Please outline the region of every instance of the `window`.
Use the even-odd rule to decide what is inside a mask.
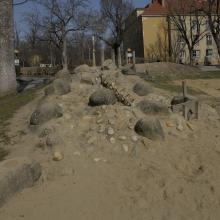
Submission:
[[[193,50],[193,56],[192,54],[193,58],[199,58],[200,56],[200,50]]]
[[[208,34],[206,36],[206,44],[208,45],[212,45],[212,35]]]
[[[213,55],[213,50],[211,49],[207,49],[206,52],[206,56],[209,57]]]

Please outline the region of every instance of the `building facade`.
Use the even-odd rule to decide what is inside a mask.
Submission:
[[[151,0],[153,1],[144,8],[137,8],[127,19],[125,25],[124,49],[130,48],[136,52],[137,58],[141,61],[149,62],[162,61],[170,61],[187,64],[192,60],[194,64],[203,65],[215,65],[219,64],[219,57],[216,45],[208,26],[207,18],[201,15],[199,19],[200,25],[200,37],[198,42],[194,46],[190,56],[190,54],[187,45],[179,32],[170,18],[166,5],[165,0]],[[193,17],[190,15],[184,15],[189,32],[188,34],[193,37],[197,35],[196,24],[195,29],[192,27],[193,21]]]

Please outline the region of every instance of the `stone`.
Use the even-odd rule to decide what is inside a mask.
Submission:
[[[56,161],[60,161],[64,159],[64,156],[62,152],[56,151],[55,153],[54,151],[53,160]]]
[[[71,88],[70,84],[67,80],[63,79],[55,79],[52,83],[52,84],[45,88],[45,93],[46,97],[48,95],[54,95],[52,94],[59,95],[64,95],[69,93],[70,91],[71,93]]]
[[[63,70],[58,71],[55,76],[57,80],[58,79],[62,79],[70,83],[71,81],[72,83],[72,78],[69,70],[61,69]]]
[[[132,135],[131,139],[133,142],[137,142],[138,141],[138,137],[136,135]]]
[[[133,90],[137,95],[141,96],[145,96],[153,92],[153,91],[152,87],[148,84],[143,82],[138,82],[138,84],[137,82],[133,88]]]
[[[107,132],[109,136],[110,135],[113,135],[115,133],[113,128],[111,127],[109,127]]]
[[[97,120],[96,123],[99,124],[103,123],[104,120],[101,118]]]
[[[75,68],[73,72],[75,73],[73,74],[79,74],[87,72],[87,73],[91,72],[91,68],[86,64],[82,64],[84,65],[81,65]]]
[[[108,60],[105,60],[102,66],[102,70],[112,70],[110,71],[115,70],[118,68],[116,66],[111,59],[106,59]]]
[[[110,143],[113,144],[117,143],[116,142],[116,139],[113,137],[110,138]]]
[[[128,145],[124,144],[123,143],[122,147],[125,152],[128,152],[129,150],[129,149]]]
[[[140,102],[137,105],[137,106],[141,111],[147,115],[155,115],[159,114],[164,115],[168,115],[169,113],[169,111],[168,106],[165,105],[159,102],[154,102],[146,100],[144,100]]]
[[[62,141],[60,137],[59,137],[55,134],[49,134],[47,137],[46,141],[46,145],[51,148],[58,145],[62,143]]]
[[[166,126],[171,128],[176,126],[175,125],[175,124],[171,122],[167,121],[169,122],[166,122]]]
[[[32,114],[30,120],[30,125],[40,125],[54,118],[58,118],[63,116],[62,108],[56,104],[55,103],[47,102],[47,100],[43,100],[45,101],[40,102],[36,109]]]
[[[18,192],[22,191],[24,188],[33,186],[39,179],[41,175],[42,172],[40,164],[37,162],[28,158],[22,157],[18,157],[11,159],[5,160],[0,163],[0,206],[1,206],[13,196]]]
[[[105,131],[105,127],[102,123],[99,127],[99,128],[98,132],[101,133],[103,133]]]
[[[117,101],[117,99],[113,91],[112,91],[108,89],[102,88],[100,89],[99,89],[90,96],[89,101],[89,105],[92,106],[111,105],[112,105],[116,103]]]
[[[184,129],[183,120],[181,119],[177,119],[177,125],[176,129],[179,131],[183,131]]]
[[[163,129],[161,124],[159,120],[154,118],[149,118],[147,119],[141,119],[136,123],[135,128],[135,132],[140,135],[149,139],[154,140],[164,140],[165,138],[164,130]]]
[[[123,67],[121,71],[123,73],[121,74],[128,75],[136,75],[136,73],[135,69],[133,65],[127,65]]]
[[[119,136],[118,138],[119,140],[123,140],[123,141],[127,139],[126,136]]]

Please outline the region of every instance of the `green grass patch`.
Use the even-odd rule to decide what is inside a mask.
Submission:
[[[7,134],[7,129],[8,121],[19,108],[25,105],[36,97],[36,92],[43,86],[38,86],[40,87],[37,87],[21,93],[5,96],[0,98],[0,161],[4,159],[5,156],[9,153],[5,148],[5,146],[9,145],[11,140],[10,141],[10,137]]]

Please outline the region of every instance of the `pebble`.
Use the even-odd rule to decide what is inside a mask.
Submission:
[[[116,139],[113,137],[110,138],[110,143],[115,144],[116,143]]]
[[[96,137],[93,136],[89,138],[87,142],[89,145],[90,143],[90,145],[95,143],[96,141]]]
[[[119,140],[126,140],[127,139],[126,136],[119,136]]]
[[[101,162],[99,161],[103,162],[107,162],[108,161],[104,158],[94,158],[94,162]]]
[[[129,149],[128,145],[123,144],[122,147],[125,152],[128,152],[129,150]]]
[[[115,125],[115,120],[113,119],[109,119],[108,122],[110,125]]]
[[[113,128],[111,127],[109,127],[108,129],[108,133],[107,131],[108,135],[113,135],[115,133]]]
[[[73,153],[73,155],[78,156],[80,156],[81,155],[79,151],[77,151]]]
[[[101,119],[99,119],[97,120],[97,124],[101,124],[103,121],[102,117]]]
[[[98,131],[99,133],[103,133],[105,130],[105,126],[102,124],[101,124]]]
[[[138,137],[135,135],[134,134],[131,138],[133,142],[137,142],[138,141]]]
[[[128,127],[129,129],[133,130],[134,127],[133,124],[129,124]]]
[[[170,122],[166,122],[166,126],[169,127],[175,127],[174,123]]]
[[[60,161],[64,159],[64,157],[63,153],[59,152],[55,152],[53,156],[53,160],[56,161]]]

